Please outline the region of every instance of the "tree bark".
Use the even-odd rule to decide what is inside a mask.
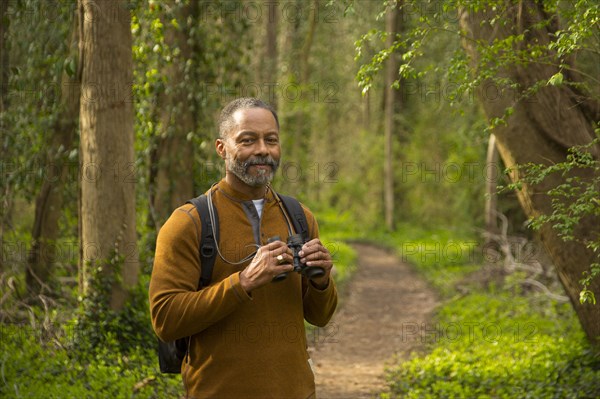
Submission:
[[[311,50],[316,32],[319,6],[319,0],[313,0],[308,16],[308,29],[300,54],[300,80],[301,84],[307,84],[310,77],[310,64],[309,62]]]
[[[81,230],[80,242],[82,257],[80,261],[83,284],[82,290],[84,295],[88,294],[90,271],[93,267],[111,277],[113,282],[110,292],[110,307],[114,310],[122,309],[127,299],[127,289],[137,283],[139,269],[135,217],[135,178],[132,88],[132,50],[131,17],[126,1],[98,0],[92,1],[80,0],[80,9],[83,13],[83,53],[80,61],[83,65],[80,116],[81,146],[81,206],[80,210]],[[121,276],[116,275],[120,268]]]
[[[277,36],[279,17],[278,2],[270,1],[266,3],[267,7],[267,14],[265,15],[266,27],[266,32],[265,53],[263,65],[261,69],[261,87],[272,87],[277,88],[278,76],[278,55]],[[277,111],[277,89],[268,91],[269,96],[268,100],[271,106]]]
[[[8,1],[0,0],[0,142],[5,144],[4,135],[8,133],[5,126],[4,117],[5,113],[8,108],[9,94],[8,84],[9,72],[8,39],[9,18],[8,17]],[[9,198],[8,185],[0,184],[2,204],[0,202],[0,246],[4,241],[4,231],[7,212],[10,207],[6,202]],[[3,257],[0,257],[0,272],[3,268]],[[2,148],[3,152],[6,149]]]
[[[284,189],[294,196],[305,192],[313,198],[319,198],[318,185],[311,187],[308,173],[310,154],[310,149],[313,138],[312,133],[312,117],[306,105],[311,101],[309,88],[311,75],[310,65],[311,53],[315,36],[318,28],[318,20],[319,0],[308,1],[296,1],[297,10],[302,10],[301,16],[307,15],[306,19],[296,18],[289,21],[289,28],[287,40],[288,49],[285,53],[289,54],[287,61],[290,70],[287,86],[291,87],[300,94],[294,98],[287,98],[283,97],[279,104],[280,114],[284,119],[282,125],[286,126],[285,130],[291,133],[286,137],[289,141],[284,140],[284,144],[290,149],[289,154],[285,159],[290,159],[288,164],[284,163],[282,169],[289,179],[285,183],[292,183]],[[301,23],[306,25],[306,34],[301,38]],[[290,173],[285,172],[287,165],[290,165]]]
[[[8,36],[9,21],[8,14],[8,1],[0,0],[0,143],[2,143],[2,151],[8,150],[5,147],[5,140],[4,135],[9,134],[4,119],[5,113],[8,109],[9,98],[8,77],[9,77]],[[11,203],[10,186],[3,181],[0,185],[0,244],[4,242],[4,229],[7,224],[7,220],[10,213]],[[4,268],[4,263],[3,256],[0,256],[0,273]]]
[[[182,205],[189,199],[194,196],[194,184],[193,173],[194,153],[192,143],[187,137],[193,133],[195,127],[194,112],[192,102],[188,100],[190,90],[190,77],[192,72],[187,66],[186,61],[192,58],[192,50],[188,42],[189,38],[187,25],[191,12],[191,6],[173,2],[164,7],[169,10],[174,10],[174,14],[169,16],[163,15],[164,35],[164,40],[172,57],[167,66],[163,69],[166,77],[166,87],[158,97],[159,135],[151,163],[151,181],[153,196],[151,203],[156,220],[154,222],[157,232],[174,209]],[[175,27],[171,22],[173,18],[177,19],[179,27]]]
[[[9,67],[9,61],[7,41],[8,39],[9,22],[8,11],[8,1],[0,0],[0,114],[5,112],[8,106],[8,89]]]
[[[70,77],[68,73],[64,71],[61,80],[60,103],[58,107],[58,115],[52,130],[51,141],[46,151],[46,175],[36,199],[35,213],[32,234],[32,245],[29,252],[26,279],[27,290],[30,294],[35,295],[44,292],[44,288],[51,275],[55,260],[59,227],[59,220],[63,205],[63,191],[69,166],[68,161],[68,155],[74,144],[77,132],[80,103],[80,76]],[[73,16],[72,30],[69,46],[69,56],[75,57],[78,52],[79,29],[76,11]]]
[[[398,77],[399,64],[395,53],[391,53],[386,61],[385,70],[384,99],[384,189],[384,214],[386,227],[393,231],[395,227],[394,208],[395,210],[394,179],[394,154],[395,112],[397,96],[397,92],[392,86],[394,82]],[[386,14],[386,31],[388,35],[386,39],[386,48],[392,47],[398,33],[399,13],[399,7],[393,2],[388,8]]]
[[[534,94],[524,99],[514,90],[498,87],[489,81],[479,88],[478,96],[489,119],[502,117],[509,106],[515,110],[506,120],[507,124],[494,128],[499,152],[506,166],[510,168],[528,163],[548,164],[564,161],[569,147],[589,144],[595,136],[593,127],[598,115],[592,100],[581,101],[582,96],[573,87],[565,85],[558,86],[544,85]],[[600,305],[580,304],[579,296],[582,274],[596,258],[595,254],[581,242],[590,239],[597,240],[600,224],[597,218],[587,217],[581,221],[575,232],[577,241],[564,242],[552,227],[547,225],[541,229],[541,239],[552,259],[562,283],[572,303],[583,328],[590,341],[597,346],[600,333]],[[488,44],[515,34],[525,33],[525,44],[548,45],[551,36],[558,28],[555,21],[546,14],[541,3],[533,0],[524,0],[509,7],[506,14],[507,24],[498,23],[492,26],[489,22],[493,12],[483,11],[474,13],[461,10],[460,23],[467,37],[462,46],[476,68],[481,57],[475,43]],[[551,199],[546,192],[564,181],[564,177],[552,174],[539,185],[526,185],[518,193],[519,200],[526,214],[531,217],[552,213]],[[549,51],[548,57],[554,57],[554,63],[530,63],[526,65],[515,65],[503,68],[500,74],[511,79],[523,89],[531,87],[539,81],[545,81],[558,72],[559,59]],[[579,170],[574,173],[586,181],[593,177],[588,170]],[[598,296],[600,292],[600,279],[595,279],[590,289]],[[591,149],[592,154],[598,159],[600,147],[596,146]],[[574,80],[568,71],[563,71],[567,80]],[[520,178],[516,172],[510,176],[515,181]],[[554,21],[550,24],[538,24],[542,21]]]
[[[486,194],[485,199],[485,209],[484,213],[485,221],[485,229],[490,235],[486,235],[485,249],[492,243],[491,234],[496,234],[498,233],[497,214],[497,203],[498,169],[499,171],[498,165],[499,155],[496,146],[496,139],[494,134],[491,134],[489,138],[486,160],[486,172],[488,173],[485,177]],[[488,174],[492,172],[492,176]]]

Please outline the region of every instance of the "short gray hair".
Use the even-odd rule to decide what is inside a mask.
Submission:
[[[219,132],[220,138],[225,138],[227,134],[234,126],[233,115],[235,112],[241,109],[258,108],[266,109],[271,112],[276,122],[278,130],[279,128],[279,120],[276,111],[267,103],[257,98],[249,97],[242,97],[234,100],[228,103],[221,111],[219,119]]]

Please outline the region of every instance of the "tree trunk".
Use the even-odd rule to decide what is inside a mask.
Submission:
[[[4,135],[8,133],[5,126],[4,115],[8,108],[9,90],[8,84],[9,72],[9,65],[8,46],[7,46],[9,22],[8,13],[8,1],[0,0],[0,142],[2,146],[2,152],[5,152],[4,144],[5,142]],[[4,238],[5,218],[10,206],[4,202],[9,198],[8,186],[3,182],[0,186],[0,199],[2,199],[2,203],[0,203],[0,245],[4,244]],[[0,259],[0,271],[3,271],[3,255]]]
[[[310,77],[310,65],[309,61],[311,50],[316,32],[319,7],[319,0],[313,0],[311,7],[308,14],[308,30],[301,50],[300,61],[300,80],[301,84],[307,84]]]
[[[506,120],[507,125],[498,126],[494,130],[500,155],[508,168],[529,163],[548,164],[564,161],[569,147],[588,144],[595,137],[593,125],[600,117],[590,101],[581,101],[581,95],[571,86],[542,85],[536,93],[525,99],[519,99],[520,93],[507,89],[500,90],[490,82],[481,85],[478,94],[488,119],[501,117],[509,106],[515,110]],[[600,228],[597,218],[587,217],[581,221],[575,233],[577,241],[564,242],[550,225],[541,228],[541,239],[552,259],[562,283],[574,307],[582,326],[590,341],[597,346],[600,333],[600,305],[580,304],[579,297],[582,274],[596,258],[594,253],[581,242],[587,239],[597,239]],[[539,2],[532,0],[524,0],[510,7],[506,16],[508,24],[497,23],[492,27],[489,22],[493,13],[461,11],[460,23],[468,39],[463,41],[463,47],[475,66],[481,57],[475,43],[487,44],[510,35],[526,32],[524,45],[546,45],[557,27],[538,23],[550,19]],[[519,200],[526,214],[530,217],[552,213],[551,200],[547,194],[548,190],[565,181],[561,175],[551,175],[539,185],[526,185],[518,193]],[[557,66],[560,62],[555,55],[548,53],[554,57],[555,63],[532,63],[507,67],[500,72],[502,76],[508,77],[525,89],[540,81],[546,81],[559,71]],[[598,296],[600,292],[600,279],[595,279],[590,289]],[[574,172],[587,181],[592,177],[587,169]],[[600,148],[596,146],[590,150],[598,160]],[[563,71],[567,80],[573,80],[568,72]],[[513,173],[510,179],[517,180],[519,174]]]
[[[192,86],[190,80],[192,71],[186,68],[187,62],[192,56],[192,50],[188,42],[188,20],[191,13],[191,6],[173,2],[163,8],[174,10],[174,14],[169,16],[163,15],[164,35],[164,40],[172,59],[163,70],[166,76],[166,86],[158,98],[159,132],[158,142],[151,161],[153,194],[151,205],[153,209],[152,215],[156,216],[155,225],[157,232],[174,209],[182,205],[189,199],[194,196],[194,185],[193,174],[194,154],[192,142],[187,137],[193,133],[195,127],[193,103],[187,99]],[[180,27],[175,27],[170,21],[175,17]]]
[[[279,11],[277,2],[267,2],[267,14],[265,15],[266,27],[266,33],[265,54],[261,71],[261,87],[272,87],[277,88],[278,76],[278,49],[277,45],[278,15]],[[277,111],[277,89],[273,90],[268,90],[269,96],[268,100],[271,106]]]
[[[312,200],[320,203],[320,192],[321,188],[319,182],[310,178],[308,170],[315,167],[318,169],[324,166],[318,163],[310,165],[310,160],[314,159],[311,153],[311,148],[313,140],[314,115],[308,111],[309,107],[307,104],[312,100],[305,98],[309,91],[311,74],[310,60],[318,24],[319,12],[319,0],[313,0],[309,6],[308,19],[308,28],[300,53],[299,68],[300,66],[300,75],[299,88],[304,97],[302,101],[303,104],[299,111],[298,126],[296,130],[297,137],[296,144],[301,153],[300,157],[294,160],[300,160],[299,164],[302,168],[302,173],[300,173],[299,180],[303,192],[309,193]]]
[[[8,7],[8,1],[2,0],[0,3],[0,114],[4,113],[8,107],[8,96],[9,60],[7,43],[9,26]]]
[[[285,183],[292,183],[284,189],[291,195],[306,193],[305,200],[310,196],[314,198],[318,197],[318,187],[310,187],[309,170],[310,151],[312,140],[312,119],[311,114],[308,110],[310,101],[310,59],[314,38],[317,32],[319,1],[296,1],[296,7],[306,19],[296,18],[289,21],[290,28],[287,39],[289,59],[287,59],[289,77],[285,87],[290,87],[299,94],[294,98],[283,96],[279,104],[280,113],[284,119],[282,124],[289,135],[284,137],[290,141],[284,140],[284,145],[289,149],[282,168],[282,174],[287,178]],[[300,37],[300,23],[306,23],[306,33],[304,37]]]
[[[88,294],[90,272],[92,268],[111,277],[113,284],[110,288],[110,307],[114,310],[121,309],[127,300],[127,288],[136,284],[139,270],[135,217],[135,179],[132,86],[132,52],[131,17],[126,1],[99,0],[91,2],[80,0],[80,9],[83,13],[83,31],[81,38],[83,49],[81,62],[83,66],[80,117],[81,143],[81,206],[80,210],[81,230],[80,242],[82,257],[80,261],[83,284],[82,290],[84,295]],[[120,270],[121,276],[115,276]]]
[[[76,76],[73,80],[65,71],[62,76],[61,83],[60,103],[58,109],[58,115],[54,125],[50,144],[47,149],[46,162],[47,173],[36,199],[35,213],[32,234],[32,244],[28,258],[28,267],[26,275],[26,283],[28,292],[34,295],[43,292],[43,288],[51,276],[56,254],[56,242],[59,231],[59,220],[63,204],[63,189],[68,170],[68,155],[75,142],[80,104],[80,76]],[[79,29],[76,11],[73,17],[69,56],[76,57],[78,50]]]
[[[487,233],[494,234],[498,234],[497,213],[497,200],[498,172],[499,170],[498,165],[499,155],[496,146],[495,134],[491,134],[489,138],[486,160],[486,171],[487,173],[485,177],[486,181],[485,200],[485,227]],[[487,235],[485,246],[486,249],[492,242],[491,235]]]
[[[397,92],[392,86],[394,82],[398,77],[398,73],[399,65],[395,53],[392,53],[386,61],[385,68],[384,101],[384,209],[385,223],[387,228],[392,231],[395,229],[394,210],[395,206],[394,185],[394,144],[395,122],[395,112],[397,96]],[[386,14],[386,31],[388,35],[386,39],[386,47],[390,48],[396,39],[398,31],[399,7],[394,3],[389,5]]]

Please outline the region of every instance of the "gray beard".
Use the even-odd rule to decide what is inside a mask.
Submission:
[[[233,159],[228,156],[226,157],[227,169],[247,185],[253,187],[259,187],[264,186],[271,182],[279,165],[279,162],[274,160],[271,156],[263,157],[254,157],[245,162],[241,162],[236,159]],[[249,173],[248,172],[249,167],[256,164],[265,164],[271,166],[271,171],[258,170],[258,174],[254,176]]]

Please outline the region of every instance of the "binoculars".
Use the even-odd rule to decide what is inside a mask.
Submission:
[[[293,271],[301,274],[309,279],[317,278],[322,276],[326,273],[323,268],[317,266],[309,267],[305,264],[301,262],[299,254],[300,251],[305,242],[304,237],[300,234],[289,235],[287,242],[287,246],[292,250],[293,256]],[[284,280],[287,276],[287,271],[274,277],[272,282],[278,282]],[[280,236],[275,236],[268,239],[268,243],[280,240]]]

